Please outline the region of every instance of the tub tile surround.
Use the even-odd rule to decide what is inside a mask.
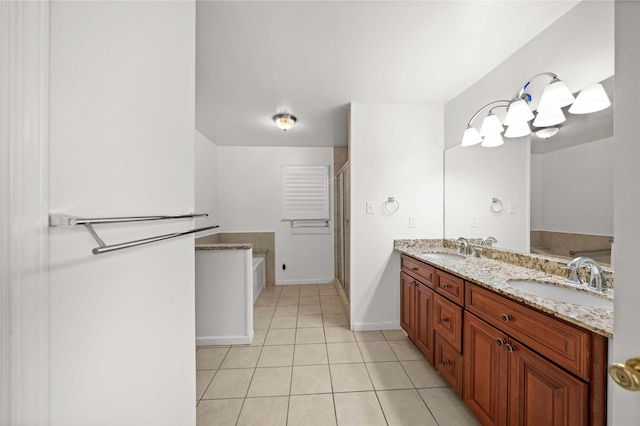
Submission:
[[[428,240],[394,240],[394,249],[399,252],[405,254],[459,276],[470,282],[474,283],[579,326],[610,338],[613,337],[613,311],[607,309],[595,308],[557,301],[532,295],[509,285],[507,281],[512,279],[538,281],[564,286],[569,275],[567,270],[560,268],[567,263],[559,260],[542,256],[524,254],[502,249],[485,247],[480,258],[465,256],[458,259],[435,259],[422,256],[423,252],[442,253],[456,253],[452,241],[440,239]],[[613,271],[606,269],[606,281],[609,288],[601,297],[613,297]],[[469,240],[472,244],[480,242],[475,240]],[[590,291],[581,289],[575,291]]]

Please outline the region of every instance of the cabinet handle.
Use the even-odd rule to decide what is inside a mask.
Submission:
[[[417,267],[412,267],[411,270],[413,271],[417,271],[420,269]]]
[[[511,319],[510,315],[506,314],[502,314],[501,317],[501,319],[505,322],[509,322]]]
[[[444,365],[449,365],[450,363],[450,361],[445,359],[444,359],[440,362]]]
[[[448,320],[449,319],[445,317],[441,317],[440,319],[440,323],[446,323]]]
[[[504,346],[506,351],[510,353],[514,351],[515,349],[512,345],[508,344],[505,344]]]
[[[418,286],[417,282],[414,280],[412,283],[413,286],[416,287]]]
[[[442,288],[446,288],[445,289],[449,288],[449,284],[445,283],[442,283]]]
[[[506,344],[505,340],[501,338],[497,338],[496,341],[496,342],[498,346],[502,346]]]

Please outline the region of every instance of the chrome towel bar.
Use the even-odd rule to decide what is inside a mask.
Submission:
[[[99,224],[148,221],[178,219],[186,219],[198,217],[205,217],[209,214],[166,215],[164,216],[139,216],[125,217],[103,218],[81,218],[60,214],[49,214],[49,225],[52,227],[69,227],[83,225],[90,233],[98,243],[99,247],[92,249],[92,253],[95,255],[123,249],[142,245],[186,235],[220,227],[216,225],[209,226],[147,238],[117,244],[107,245],[96,233],[92,225]]]

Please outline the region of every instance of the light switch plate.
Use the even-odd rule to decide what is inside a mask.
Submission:
[[[509,214],[516,214],[517,212],[517,203],[513,202],[509,202],[508,208],[509,210]]]
[[[366,214],[374,214],[373,205],[373,203],[369,201],[367,201],[366,204]]]
[[[414,216],[409,216],[409,228],[416,228],[416,217]]]

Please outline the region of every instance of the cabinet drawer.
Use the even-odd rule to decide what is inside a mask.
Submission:
[[[455,276],[439,270],[436,270],[436,284],[435,290],[439,293],[444,295],[457,304],[461,306],[464,304],[464,280]]]
[[[458,351],[441,338],[443,337],[436,334],[435,339],[435,354],[434,365],[437,370],[456,392],[462,399],[463,373],[463,357]]]
[[[453,347],[459,352],[462,352],[462,343],[463,311],[461,307],[455,304],[437,293],[434,298],[434,328],[437,333]]]
[[[468,283],[466,287],[466,309],[519,341],[530,348],[570,371],[586,380],[590,380],[591,340],[591,335],[588,331],[578,328],[559,319],[555,318],[478,286]]]
[[[434,268],[424,263],[402,254],[401,261],[401,267],[404,272],[408,273],[416,278],[429,287],[433,288],[433,285],[435,270]]]

